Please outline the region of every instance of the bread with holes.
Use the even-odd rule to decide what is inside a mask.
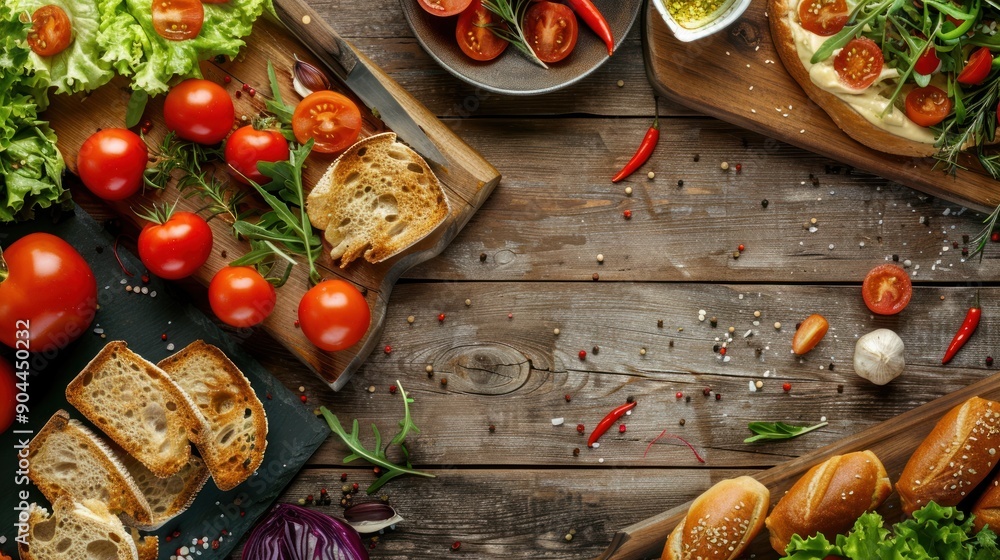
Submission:
[[[139,461],[123,452],[119,456],[122,463],[141,492],[149,507],[151,515],[150,523],[140,527],[147,530],[157,529],[189,508],[208,479],[209,473],[202,459],[194,455],[190,457],[189,463],[177,473],[169,477],[161,478],[156,476]]]
[[[131,536],[136,547],[138,556],[138,560],[157,560],[159,555],[158,542],[158,537],[154,535],[141,536],[134,527],[131,531]]]
[[[190,396],[196,412],[208,429],[197,446],[216,485],[223,490],[230,490],[244,481],[257,470],[264,458],[268,425],[264,408],[246,377],[219,348],[199,340],[157,364]]]
[[[54,503],[51,516],[46,509],[33,504],[29,512],[27,535],[24,542],[18,541],[18,551],[22,560],[139,560],[136,542],[120,520],[107,509],[106,505],[97,500],[87,500],[81,503],[62,496]]]
[[[393,257],[431,233],[443,222],[449,212],[447,197],[438,180],[424,159],[408,146],[398,142],[395,133],[383,133],[358,142],[339,156],[311,191],[307,200],[307,212],[313,226],[325,231],[325,238],[332,247],[330,254],[334,260],[341,259],[341,269],[362,255],[368,262],[377,263]]]
[[[153,523],[150,505],[126,468],[105,442],[78,421],[70,418],[69,412],[61,410],[55,413],[29,444],[30,479],[51,503],[65,496],[76,502],[92,499],[104,502],[112,513],[124,515],[141,527],[148,528]]]
[[[158,477],[167,477],[176,474],[188,464],[191,453],[190,442],[198,442],[207,428],[194,409],[194,405],[184,391],[162,370],[130,350],[124,341],[114,341],[107,344],[66,389],[66,399],[94,424],[127,452],[141,462]]]

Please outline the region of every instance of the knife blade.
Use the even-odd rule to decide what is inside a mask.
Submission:
[[[273,6],[280,21],[298,40],[308,47],[317,58],[340,79],[370,108],[377,112],[378,117],[404,141],[426,158],[441,166],[447,166],[447,160],[434,143],[357,55],[349,44],[310,6],[299,0],[273,0]]]

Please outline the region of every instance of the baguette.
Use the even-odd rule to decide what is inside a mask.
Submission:
[[[832,539],[834,535],[847,533],[863,513],[873,510],[883,503],[892,491],[892,486],[884,466],[874,453],[866,450],[832,457],[808,470],[779,501],[765,522],[770,534],[771,547],[780,554],[784,554],[792,536],[796,534],[805,538],[821,533]]]
[[[1000,472],[989,482],[988,487],[975,503],[971,509],[970,513],[974,516],[973,524],[976,532],[981,531],[984,527],[988,526],[995,532],[1000,531]]]
[[[147,523],[132,523],[130,519],[125,519],[125,523],[134,524],[145,530],[154,530],[163,526],[166,522],[187,510],[207,481],[209,474],[201,458],[192,455],[188,464],[174,476],[163,478],[157,477],[137,460],[121,451],[119,457],[149,505],[152,519]]]
[[[660,560],[731,560],[739,557],[764,526],[764,521],[769,505],[769,490],[758,481],[748,476],[720,481],[693,501],[686,515],[670,534]]]
[[[932,501],[945,507],[958,505],[961,500],[987,477],[995,464],[997,448],[1000,443],[1000,430],[997,425],[1000,420],[1000,403],[975,397],[952,409],[941,419],[910,457],[896,485],[903,511],[908,515]]]

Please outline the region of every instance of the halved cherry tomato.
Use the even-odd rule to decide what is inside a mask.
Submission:
[[[241,328],[254,326],[265,320],[272,312],[276,303],[276,294],[274,286],[260,275],[254,268],[245,266],[223,267],[211,280],[208,291],[208,297],[211,308],[217,317],[228,325]]]
[[[821,315],[817,314],[813,314],[800,323],[793,337],[792,344],[792,350],[797,355],[801,355],[805,354],[811,350],[820,342],[827,332],[829,327],[828,321]]]
[[[167,95],[164,102],[164,120],[168,130],[174,131],[178,137],[202,144],[211,145],[221,142],[231,130],[235,119],[235,108],[227,91],[221,86],[211,81],[203,79],[188,79],[174,86]]]
[[[369,327],[371,318],[368,304],[361,292],[352,284],[340,279],[334,279],[321,282],[306,292],[299,303],[298,314],[300,328],[307,338],[320,349],[327,351],[338,351],[351,347],[363,338]]]
[[[836,57],[834,61],[834,67],[841,81],[850,88],[861,90],[866,88],[873,84],[882,71],[884,60],[881,48],[872,40],[865,37],[859,37],[849,41]]]
[[[551,63],[559,62],[569,56],[575,47],[578,37],[578,23],[575,13],[567,6],[546,1],[542,1],[533,4],[524,16],[523,27],[530,46],[538,58],[544,62]]]
[[[148,149],[142,138],[129,130],[121,128],[106,128],[93,134],[85,140],[79,151],[77,161],[78,174],[85,186],[96,195],[105,200],[121,200],[129,197],[138,191],[143,182],[143,176],[148,160]]]
[[[485,8],[480,0],[473,0],[467,9],[460,15],[456,28],[456,39],[463,52],[472,59],[480,61],[488,61],[495,58],[505,51],[509,42],[497,36],[490,30],[489,26],[496,25],[503,25],[502,21],[492,12]]]
[[[907,117],[918,125],[926,127],[936,125],[945,119],[952,110],[952,101],[943,90],[930,84],[929,86],[915,88],[908,93],[905,99],[905,109]]]
[[[473,0],[419,0],[420,6],[427,12],[436,16],[445,17],[454,15],[464,11]]]
[[[849,12],[846,0],[802,0],[799,5],[798,12],[800,23],[804,29],[820,36],[830,36],[839,32],[847,23],[849,16]]]
[[[206,262],[212,250],[213,236],[211,228],[202,217],[190,212],[170,212],[155,216],[156,220],[145,225],[140,233],[137,245],[140,259],[149,271],[162,278],[172,280],[184,278],[191,275]]]
[[[266,184],[272,179],[264,175],[258,170],[257,163],[262,162],[275,162],[288,160],[290,155],[288,143],[279,131],[274,129],[260,130],[255,129],[253,125],[246,125],[233,132],[226,141],[224,153],[230,175],[240,183],[249,184],[248,179],[260,184]]]
[[[993,57],[988,47],[981,47],[970,55],[969,59],[965,66],[956,79],[960,83],[966,85],[976,85],[984,81],[991,70]]]
[[[318,152],[331,153],[342,151],[356,142],[360,134],[362,123],[361,115],[358,107],[352,100],[337,92],[324,90],[312,93],[297,105],[293,114],[293,131],[297,141],[304,144],[310,139],[315,139],[314,150]]]
[[[890,264],[882,264],[872,269],[865,277],[862,287],[862,296],[867,307],[874,313],[882,315],[892,315],[901,312],[908,304],[912,296],[912,285],[910,279],[905,270],[898,266]]]
[[[939,69],[941,62],[933,43],[928,43],[927,47],[918,59],[914,67],[914,71],[923,75],[930,75]]]
[[[14,422],[17,402],[16,403],[17,396],[20,392],[17,386],[18,381],[13,366],[6,360],[0,357],[0,435],[8,430]]]
[[[53,56],[68,48],[72,41],[72,24],[67,14],[61,7],[54,5],[43,5],[32,13],[32,26],[27,38],[28,44],[33,51],[40,56]]]
[[[201,0],[153,0],[151,3],[152,21],[154,29],[160,36],[167,40],[178,41],[192,39],[199,35],[204,22],[204,10]]]

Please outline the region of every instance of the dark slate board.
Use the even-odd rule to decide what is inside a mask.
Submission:
[[[155,533],[160,537],[160,560],[167,560],[180,546],[191,545],[192,539],[208,537],[210,543],[226,531],[218,549],[201,549],[200,559],[225,559],[330,433],[328,427],[312,413],[313,406],[302,403],[297,395],[285,388],[208,318],[185,300],[182,293],[154,277],[146,286],[156,297],[127,293],[121,279],[127,278],[114,258],[114,238],[80,208],[58,225],[37,220],[27,224],[0,228],[0,247],[34,231],[47,231],[68,241],[88,260],[97,280],[100,309],[90,331],[55,356],[35,355],[32,367],[29,423],[12,428],[38,431],[55,411],[65,407],[75,419],[85,420],[81,414],[67,404],[63,391],[69,382],[110,340],[125,339],[129,347],[154,363],[171,354],[170,343],[176,351],[198,338],[219,346],[248,377],[267,413],[269,428],[265,458],[257,473],[245,483],[228,492],[221,492],[210,479],[190,509]],[[44,497],[30,483],[17,485],[17,438],[31,438],[9,431],[0,437],[0,541],[0,551],[17,558],[15,539],[19,491],[30,490],[30,501],[45,503]],[[143,269],[139,259],[120,248],[118,252],[126,266],[137,275],[127,280],[133,286],[142,285],[139,275]],[[182,535],[167,544],[164,537],[177,531]],[[104,329],[105,340],[92,331],[96,328]]]

